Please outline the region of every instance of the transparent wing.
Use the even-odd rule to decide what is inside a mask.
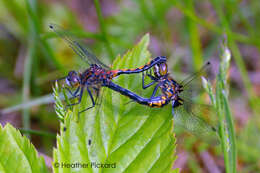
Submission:
[[[181,82],[181,85],[183,85],[183,91],[179,95],[180,98],[183,99],[183,105],[175,108],[175,113],[174,117],[175,121],[175,124],[180,126],[196,136],[209,143],[214,144],[218,144],[219,140],[215,125],[217,121],[215,112],[212,106],[194,103],[194,99],[202,93],[203,93],[203,89],[201,81],[198,77],[202,76],[209,76],[210,70],[210,64],[208,61],[200,70],[191,75]]]
[[[109,67],[104,64],[92,53],[85,47],[80,44],[80,43],[73,39],[72,34],[71,34],[67,31],[66,31],[62,28],[55,24],[50,24],[49,27],[59,36],[66,41],[69,45],[74,51],[82,60],[86,62],[90,65],[93,64],[97,64],[101,66],[106,69],[109,69]]]
[[[202,82],[201,82],[200,78],[202,75],[207,78],[208,78],[210,73],[211,67],[210,69],[210,64],[208,61],[206,64],[202,66],[202,68],[198,71],[194,73],[185,79],[180,83],[183,87],[183,91],[179,93],[179,97],[186,101],[192,102],[191,101],[202,93],[204,92],[204,90],[202,86]]]
[[[204,92],[205,94],[205,91],[203,87],[202,86],[201,80],[197,80],[195,81],[195,80],[193,81],[187,85],[185,87],[182,92],[179,93],[179,97],[182,99],[189,102],[193,102],[199,98],[200,98],[200,97]],[[187,106],[189,104],[186,102]]]
[[[176,108],[175,107],[174,113],[175,111],[174,118],[174,124],[180,126],[189,132],[198,137],[204,141],[208,142],[208,143],[216,145],[219,144],[219,139],[216,128],[207,123],[203,118],[198,116],[194,114],[191,108],[191,105],[185,104],[185,100],[183,105]],[[200,111],[200,115],[201,114],[204,112]],[[187,105],[188,107],[188,108],[186,107]],[[206,115],[209,116],[211,115]]]
[[[207,75],[208,74],[210,69],[211,64],[209,61],[201,67],[200,70],[199,70],[188,77],[181,82],[179,83],[183,86],[184,90],[187,86],[191,85],[189,84],[195,80],[193,79],[197,79],[200,75],[201,76],[205,74]]]

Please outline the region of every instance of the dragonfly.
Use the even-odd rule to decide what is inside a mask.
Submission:
[[[195,115],[190,110],[190,102],[184,100],[181,96],[186,87],[195,77],[199,76],[200,72],[204,70],[211,63],[207,63],[198,73],[196,73],[179,84],[169,75],[165,56],[158,56],[146,64],[138,68],[132,69],[126,69],[112,70],[104,64],[93,54],[84,47],[78,42],[72,39],[72,37],[63,29],[56,25],[53,24],[49,26],[59,36],[68,43],[75,53],[79,55],[81,59],[88,63],[90,67],[86,69],[83,73],[79,73],[73,70],[69,72],[67,76],[59,79],[65,79],[67,85],[73,88],[76,88],[75,93],[68,90],[72,97],[73,98],[78,98],[78,102],[66,106],[73,106],[81,103],[84,90],[87,90],[93,105],[79,112],[79,114],[94,107],[96,104],[92,93],[90,89],[94,89],[98,94],[101,87],[107,87],[123,95],[128,97],[134,102],[151,107],[157,107],[161,108],[170,103],[172,104],[172,113],[176,124],[180,125],[193,134],[207,139],[210,135],[211,138],[216,136],[216,129]],[[111,81],[113,78],[122,74],[131,74],[133,73],[142,73],[142,87],[145,89],[157,83],[153,92],[150,98],[144,98],[131,91],[116,84]],[[144,72],[149,70],[153,67],[154,75],[148,74],[152,82],[146,85],[144,83]],[[158,96],[155,96],[159,87],[162,94]]]
[[[79,114],[90,109],[95,107],[97,98],[101,87],[107,87],[124,94],[125,95],[133,95],[131,91],[127,90],[116,84],[111,81],[114,78],[120,75],[125,74],[139,73],[148,70],[157,64],[164,62],[166,62],[166,57],[162,56],[159,56],[153,59],[146,64],[140,67],[133,69],[125,69],[111,70],[108,66],[103,63],[92,53],[85,47],[81,45],[78,41],[74,40],[70,34],[62,28],[55,24],[52,24],[48,27],[53,31],[66,42],[81,59],[86,62],[89,66],[84,72],[80,73],[73,70],[68,73],[68,75],[57,80],[57,81],[65,79],[67,85],[71,88],[76,88],[73,92],[67,87],[66,88],[72,97],[69,99],[78,98],[77,102],[66,106],[76,106],[81,103],[82,97],[85,90],[87,91],[91,100],[92,105],[83,110],[80,111]],[[95,100],[92,93],[92,88],[97,94]],[[135,96],[130,98],[135,99]]]
[[[210,67],[210,62],[208,62],[201,67],[201,69],[181,82],[179,83],[171,77],[168,71],[167,62],[157,63],[153,68],[153,74],[151,73],[151,69],[147,70],[150,72],[145,75],[142,71],[142,88],[146,89],[156,84],[150,98],[140,98],[140,96],[127,93],[121,93],[124,94],[129,94],[128,96],[134,101],[136,101],[141,104],[146,105],[150,107],[157,107],[161,108],[170,103],[172,107],[172,114],[174,119],[174,123],[182,127],[191,133],[199,137],[205,141],[212,144],[219,144],[219,139],[216,127],[209,124],[203,119],[195,114],[195,109],[197,114],[201,114],[203,107],[207,109],[209,113],[214,115],[212,107],[209,107],[205,105],[194,104],[191,99],[192,95],[192,89],[191,82],[193,81]],[[145,84],[145,76],[148,76],[151,80],[150,84]],[[161,95],[155,96],[159,88],[161,92]]]

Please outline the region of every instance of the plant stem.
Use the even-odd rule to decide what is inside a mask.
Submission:
[[[193,68],[196,72],[202,66],[203,62],[202,56],[201,49],[200,39],[197,25],[194,21],[189,18],[187,18],[188,22],[189,36],[190,38],[193,62]],[[188,9],[193,12],[194,10],[194,5],[192,0],[185,1]]]
[[[56,138],[56,134],[48,132],[35,130],[30,129],[26,129],[20,128],[22,129],[18,129],[23,133],[30,134],[34,134],[40,136],[44,136],[54,138]]]
[[[104,18],[103,18],[100,5],[99,0],[94,0],[96,11],[98,18],[101,31],[103,38],[104,41],[108,52],[111,57],[114,57],[113,51],[111,47],[108,39],[106,25],[105,26]]]
[[[28,53],[26,57],[24,65],[23,84],[23,102],[27,102],[29,100],[30,94],[30,86],[32,74],[32,72],[33,56],[34,58],[36,53],[37,35],[38,31],[37,33],[39,27],[36,15],[36,0],[30,0],[32,1],[27,0],[26,3],[27,10],[29,18],[29,29],[28,44]],[[30,116],[29,109],[23,109],[23,125],[24,129],[30,129]],[[30,137],[28,133],[26,137]]]

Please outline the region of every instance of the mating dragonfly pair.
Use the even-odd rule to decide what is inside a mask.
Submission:
[[[73,39],[66,31],[56,25],[50,25],[50,28],[59,36],[65,40],[74,51],[77,54],[91,66],[82,73],[79,73],[75,71],[70,71],[67,76],[59,79],[65,79],[66,83],[69,87],[76,88],[73,92],[68,88],[66,88],[73,98],[78,98],[77,102],[67,106],[73,106],[81,103],[82,97],[86,89],[91,99],[92,105],[83,110],[80,111],[79,114],[92,108],[96,105],[96,99],[94,99],[91,89],[96,91],[97,97],[101,87],[107,87],[123,95],[128,97],[134,102],[151,107],[162,107],[170,103],[172,106],[172,113],[175,121],[174,122],[194,134],[204,138],[211,138],[211,141],[217,141],[216,129],[208,124],[202,119],[194,115],[190,109],[190,104],[181,98],[181,93],[185,90],[189,83],[210,65],[208,61],[201,69],[201,70],[186,79],[180,83],[176,82],[169,74],[166,62],[166,57],[160,56],[155,58],[143,66],[133,69],[126,69],[112,70],[98,59],[95,55],[90,52],[78,42]],[[142,73],[142,88],[145,89],[155,84],[156,85],[150,98],[146,98],[142,97],[137,94],[114,83],[111,79],[123,74],[133,74],[135,73]],[[150,78],[152,82],[148,84],[145,84],[145,76]],[[158,96],[155,95],[159,88],[162,93]],[[147,72],[146,76],[143,72]],[[153,75],[151,72],[153,69]]]

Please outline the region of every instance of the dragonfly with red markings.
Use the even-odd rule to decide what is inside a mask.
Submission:
[[[90,66],[84,72],[80,73],[73,70],[69,72],[67,76],[61,78],[57,80],[65,79],[67,85],[72,88],[76,90],[72,92],[67,86],[66,88],[73,98],[78,98],[78,102],[74,103],[66,106],[73,106],[81,103],[82,97],[86,89],[91,99],[92,105],[85,109],[80,111],[79,114],[96,106],[96,99],[94,99],[91,89],[97,92],[97,98],[101,87],[107,87],[112,89],[116,91],[120,91],[124,93],[124,95],[132,95],[132,92],[121,87],[111,81],[114,78],[120,75],[125,74],[139,73],[148,70],[157,64],[161,63],[166,62],[166,57],[162,56],[157,57],[150,61],[146,64],[138,68],[132,69],[127,69],[111,70],[108,66],[103,63],[93,54],[85,47],[83,46],[77,41],[66,31],[62,28],[52,23],[49,27],[60,37],[65,40],[78,56]],[[130,92],[127,94],[123,92]],[[134,97],[131,99],[135,99]]]
[[[80,113],[94,107],[95,103],[92,93],[90,89],[94,89],[98,94],[100,87],[107,87],[128,97],[134,102],[151,107],[157,107],[161,108],[170,103],[172,104],[172,113],[176,124],[181,126],[190,132],[207,140],[211,138],[214,142],[218,140],[216,128],[208,124],[202,119],[194,114],[191,110],[193,103],[182,96],[187,95],[189,83],[202,74],[201,73],[211,64],[208,63],[202,67],[200,71],[189,77],[182,82],[179,83],[172,78],[169,73],[166,62],[166,57],[162,56],[157,57],[146,64],[145,65],[135,69],[112,70],[107,66],[97,59],[95,55],[91,53],[77,41],[73,40],[71,36],[67,32],[56,25],[50,25],[50,28],[66,41],[70,46],[82,59],[88,63],[90,67],[86,69],[82,74],[75,71],[70,71],[67,76],[60,79],[65,79],[68,86],[75,88],[77,89],[74,93],[69,90],[73,98],[78,98],[78,102],[68,106],[72,106],[81,103],[82,96],[85,89],[87,90],[93,105],[79,112]],[[135,93],[116,84],[111,81],[113,78],[122,74],[131,74],[134,73],[143,73],[142,84],[143,89],[145,89],[155,84],[156,84],[154,91],[150,98],[145,98],[140,96]],[[152,81],[149,85],[144,85],[144,72],[149,70],[153,67],[154,74],[147,74]],[[161,95],[155,96],[157,91],[160,87]]]

